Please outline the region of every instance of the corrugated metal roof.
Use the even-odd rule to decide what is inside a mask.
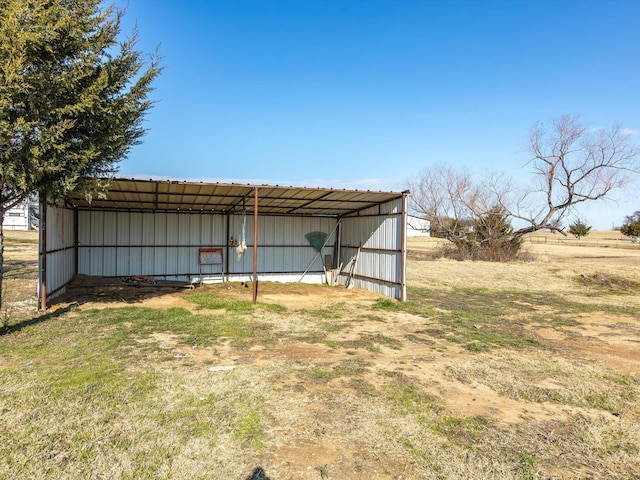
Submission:
[[[243,210],[243,203],[248,211],[253,211],[254,193],[258,187],[259,207],[259,214],[308,215],[341,216],[352,213],[402,197],[403,193],[378,191],[346,190],[284,186],[207,183],[161,180],[113,179],[105,198],[95,198],[89,203],[80,192],[71,195],[68,200],[69,205],[82,209],[105,209],[149,211],[207,211],[221,213],[231,213]]]

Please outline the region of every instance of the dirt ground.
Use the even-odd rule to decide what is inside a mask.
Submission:
[[[361,308],[371,306],[380,296],[365,290],[300,284],[260,283],[259,302],[286,306],[289,312],[328,307],[341,309],[341,320],[349,326],[329,334],[328,341],[344,342],[368,335],[380,334],[398,341],[400,346],[372,352],[362,349],[329,348],[326,343],[310,343],[286,338],[279,343],[242,350],[223,343],[214,349],[186,346],[173,336],[157,332],[152,339],[189,369],[241,368],[256,367],[284,360],[299,361],[326,369],[354,359],[371,362],[377,371],[395,372],[410,376],[446,402],[445,416],[489,416],[515,428],[527,422],[564,422],[574,414],[598,416],[603,412],[571,407],[563,404],[524,402],[501,395],[481,382],[452,381],[452,370],[471,365],[476,356],[461,346],[433,337],[428,347],[422,342],[407,340],[425,333],[425,318],[403,312],[382,312],[384,320],[359,316]],[[640,281],[640,248],[617,248],[617,244],[603,241],[591,246],[544,242],[528,243],[527,247],[536,258],[532,262],[499,264],[428,259],[428,254],[439,243],[432,239],[409,239],[408,285],[415,287],[436,287],[453,291],[459,287],[561,292],[568,298],[586,299],[585,288],[575,281],[580,275],[625,271],[625,277]],[[524,326],[545,344],[568,359],[594,365],[603,371],[640,375],[640,323],[636,317],[620,314],[587,313],[582,315],[574,325],[553,326],[531,323]],[[196,312],[197,306],[184,298],[189,291],[146,286],[138,287],[118,285],[109,288],[77,290],[56,300],[51,311],[76,306],[83,310],[134,305],[158,309],[180,307]],[[319,435],[304,442],[283,436],[264,458],[264,465],[274,465],[278,458],[286,458],[293,478],[318,478],[318,471],[308,471],[311,457],[313,465],[334,464],[346,454],[350,445],[329,442],[326,437]],[[251,288],[236,283],[201,287],[222,298],[251,300]],[[338,379],[327,384],[286,385],[305,389],[310,399],[315,398],[314,391],[345,388]],[[508,360],[509,354],[497,349],[482,354],[484,362],[500,363]],[[331,408],[311,403],[300,407],[312,416]],[[640,303],[640,291],[636,296],[612,297],[613,302]],[[524,359],[544,354],[523,352],[518,354]],[[375,385],[380,376],[370,375],[365,378]],[[559,472],[557,478],[579,478]],[[389,478],[373,475],[368,478]],[[281,382],[296,381],[289,378]]]
[[[423,384],[432,386],[433,393],[448,399],[451,415],[498,415],[502,421],[516,423],[524,416],[541,419],[564,418],[571,413],[565,406],[526,404],[500,396],[491,389],[474,384],[451,383],[446,366],[470,359],[469,352],[445,341],[436,340],[443,348],[426,348],[423,344],[404,341],[406,335],[422,331],[424,319],[407,313],[388,313],[385,322],[358,319],[348,328],[338,332],[328,340],[345,341],[357,338],[364,334],[381,334],[402,340],[404,345],[397,349],[385,349],[374,355],[356,354],[388,369],[408,372]],[[429,285],[437,281],[448,287],[458,284],[500,287],[503,280],[510,287],[519,269],[527,277],[519,287],[525,289],[567,289],[562,283],[550,283],[545,275],[560,268],[568,275],[582,270],[588,264],[590,268],[633,269],[640,280],[640,249],[621,249],[598,246],[590,247],[546,243],[527,245],[538,260],[522,264],[498,264],[482,262],[412,261],[408,262],[408,280],[410,285]],[[593,314],[582,316],[578,325],[559,328],[533,324],[527,327],[549,345],[585,362],[593,362],[620,373],[640,374],[640,323],[632,318]],[[178,340],[160,335],[164,347],[179,357],[198,362],[204,367],[214,364],[235,365],[246,361],[248,354],[254,366],[280,359],[310,360],[319,365],[331,366],[354,357],[353,353],[340,349],[330,349],[321,344],[301,343],[286,343],[245,352],[224,346],[216,349],[216,355],[206,348],[201,350],[180,346]],[[357,305],[372,305],[381,295],[361,289],[294,284],[260,283],[259,302],[283,305],[291,310],[319,308],[335,304],[344,304],[346,313],[357,314]],[[81,309],[98,309],[132,304],[152,308],[180,307],[196,311],[194,304],[184,299],[185,291],[152,287],[135,287],[121,286],[103,291],[73,292],[74,301],[78,301]],[[240,284],[206,285],[207,290],[223,298],[251,300],[251,288]],[[437,242],[431,239],[411,239],[409,245],[412,252],[430,250]],[[70,304],[63,296],[52,309],[66,307]],[[306,454],[303,449],[299,454],[303,459]]]

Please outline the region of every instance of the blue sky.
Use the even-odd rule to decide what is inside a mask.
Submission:
[[[122,33],[138,25],[140,50],[151,52],[159,45],[166,69],[155,84],[157,104],[147,117],[148,134],[121,164],[119,176],[402,191],[406,180],[435,163],[466,167],[479,174],[488,170],[502,171],[521,179],[528,176],[526,144],[533,124],[547,121],[564,114],[580,115],[585,125],[607,128],[617,124],[640,133],[640,1],[575,1],[281,0],[118,0],[116,5],[127,8]],[[639,208],[637,193],[616,196],[617,203],[596,204],[579,212],[596,229],[608,229]]]

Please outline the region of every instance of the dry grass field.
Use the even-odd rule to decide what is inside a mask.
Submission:
[[[45,314],[33,312],[33,251],[8,249],[7,294],[10,326],[0,338],[0,478],[33,479],[58,478],[287,480],[294,479],[640,479],[640,248],[614,232],[595,232],[580,241],[555,235],[534,235],[526,242],[532,261],[502,264],[431,259],[437,239],[409,239],[408,301],[402,304],[362,290],[303,285],[260,284],[260,304],[250,304],[251,290],[236,284],[207,286],[193,291],[169,293],[148,288],[93,290],[62,299]],[[8,238],[10,247],[33,245],[26,239]]]

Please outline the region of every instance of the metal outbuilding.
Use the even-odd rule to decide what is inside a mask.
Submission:
[[[116,278],[120,277],[143,276],[156,279],[201,283],[224,281],[253,281],[253,300],[257,298],[259,281],[323,283],[328,279],[338,284],[350,283],[403,301],[406,297],[406,210],[408,192],[387,192],[155,180],[113,179],[105,197],[88,200],[79,192],[71,195],[63,205],[41,204],[39,303],[45,309],[48,300],[63,292],[76,275]]]

